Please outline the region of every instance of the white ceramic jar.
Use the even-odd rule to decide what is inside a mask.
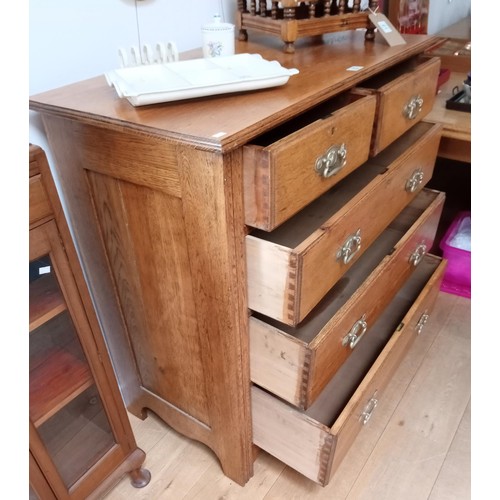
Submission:
[[[213,19],[213,21],[202,26],[202,44],[203,56],[207,58],[233,55],[235,51],[235,39],[234,30],[235,26],[233,24],[222,22],[220,15],[216,14]]]

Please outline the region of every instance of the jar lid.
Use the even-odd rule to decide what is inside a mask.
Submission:
[[[222,22],[221,17],[218,13],[213,16],[213,21],[210,23],[205,24],[202,26],[202,30],[215,31],[230,31],[234,30],[234,25],[229,23]]]

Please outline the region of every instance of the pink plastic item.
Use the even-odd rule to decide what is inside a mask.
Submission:
[[[447,231],[440,243],[440,247],[443,252],[443,257],[448,260],[447,266],[443,280],[440,289],[445,292],[469,298],[471,297],[471,251],[453,246],[455,240],[459,229],[464,219],[472,217],[470,212],[460,212]]]

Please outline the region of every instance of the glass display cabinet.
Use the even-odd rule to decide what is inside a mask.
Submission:
[[[150,472],[141,467],[145,457],[144,452],[137,447],[106,348],[91,302],[45,155],[39,147],[30,145],[29,320],[29,435],[30,457],[30,498],[87,498],[104,491],[114,484],[127,471],[135,488],[149,484]]]

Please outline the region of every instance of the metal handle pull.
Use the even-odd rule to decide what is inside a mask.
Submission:
[[[415,192],[420,184],[422,184],[424,178],[424,174],[423,170],[419,168],[413,172],[411,176],[407,181],[405,187],[406,191],[411,193]]]
[[[378,404],[378,399],[375,397],[377,393],[377,391],[376,391],[373,396],[368,402],[363,411],[361,414],[360,419],[363,425],[366,425],[367,423],[370,419],[373,413],[373,412]]]
[[[430,316],[427,312],[428,311],[425,311],[420,318],[415,327],[417,334],[420,334],[422,331]]]
[[[403,115],[408,119],[412,120],[416,118],[421,111],[424,103],[423,98],[419,95],[412,96],[403,109]]]
[[[422,243],[423,244],[419,244],[409,258],[409,263],[416,267],[421,261],[426,253],[427,249],[427,248],[426,244]]]
[[[345,166],[347,151],[345,144],[343,144],[330,147],[325,154],[317,158],[315,166],[316,172],[324,178],[328,178],[336,174]]]
[[[343,339],[341,344],[346,347],[347,343],[352,350],[361,339],[367,330],[366,314],[364,314],[359,320],[355,322],[351,329]]]
[[[342,260],[344,264],[347,264],[361,248],[361,238],[360,229],[358,229],[355,234],[349,236],[342,246],[337,252],[336,256],[337,260]]]

